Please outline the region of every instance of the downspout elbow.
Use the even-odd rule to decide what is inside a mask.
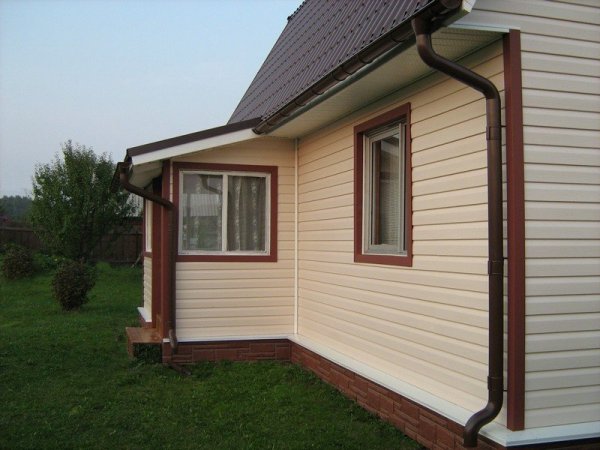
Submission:
[[[172,202],[130,183],[129,178],[129,171],[131,164],[129,163],[118,163],[117,168],[119,172],[119,184],[127,191],[148,200],[159,204],[169,210],[173,210],[174,206]]]

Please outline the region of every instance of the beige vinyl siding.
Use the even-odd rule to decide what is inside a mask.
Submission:
[[[152,314],[152,256],[144,256],[143,263],[143,306],[147,313],[150,318]]]
[[[480,95],[455,81],[433,76],[299,141],[299,269],[298,316],[299,334],[464,408],[475,410],[485,405],[487,366],[487,209],[485,119],[485,105]],[[407,102],[411,102],[412,132],[414,267],[404,267],[353,263],[353,156],[353,126]],[[470,64],[503,88],[502,44],[497,42],[469,58]]]
[[[574,1],[566,2],[506,0],[502,1],[478,0],[474,11],[461,21],[470,24],[510,25],[521,30],[525,153],[526,239],[526,334],[526,427],[538,427],[596,421],[600,420],[600,77],[600,4],[596,1]]]
[[[232,164],[278,165],[278,262],[178,262],[176,275],[177,297],[177,333],[180,340],[216,338],[277,336],[293,333],[294,301],[294,156],[293,142],[280,139],[262,139],[198,153],[178,161]]]

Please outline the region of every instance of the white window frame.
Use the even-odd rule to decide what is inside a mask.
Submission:
[[[258,177],[266,179],[265,196],[265,251],[234,251],[222,250],[218,251],[202,250],[187,250],[183,249],[183,208],[179,207],[178,244],[178,251],[180,255],[215,255],[240,256],[244,255],[253,256],[265,256],[270,255],[271,219],[271,173],[248,171],[236,171],[204,170],[201,169],[197,170],[181,170],[179,178],[179,189],[180,195],[183,195],[183,188],[185,175],[215,175],[223,177],[223,190],[221,214],[222,214],[221,249],[227,249],[228,190],[228,180],[230,176],[249,177]]]
[[[405,173],[406,155],[405,142],[406,124],[402,121],[398,121],[365,133],[363,137],[363,185],[362,250],[363,254],[372,255],[384,255],[407,256],[406,239],[406,231],[405,202],[406,190]],[[397,133],[399,137],[399,185],[400,189],[398,214],[400,215],[398,222],[399,226],[399,241],[397,246],[386,244],[371,244],[373,212],[372,198],[373,194],[372,189],[373,168],[372,159],[372,143]]]

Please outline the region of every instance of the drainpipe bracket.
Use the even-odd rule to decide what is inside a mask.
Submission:
[[[503,378],[501,377],[497,377],[489,376],[487,380],[488,388],[491,391],[499,392],[503,392],[504,388],[503,383]]]
[[[486,139],[489,140],[499,140],[501,137],[501,127],[495,126],[490,126],[486,128]]]
[[[503,275],[504,273],[504,260],[492,260],[488,261],[488,275]]]

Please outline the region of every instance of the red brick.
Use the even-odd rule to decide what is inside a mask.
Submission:
[[[417,428],[407,424],[406,424],[403,432],[405,435],[414,440],[416,440],[418,435]]]
[[[390,397],[386,396],[382,396],[380,399],[380,408],[383,413],[388,417],[392,416],[394,412],[394,403],[392,399]]]
[[[378,392],[371,387],[373,386],[369,386],[367,390],[367,402],[370,406],[376,410],[380,410],[380,402],[382,395]]]
[[[405,399],[403,399],[401,406],[401,408],[402,412],[413,419],[418,421],[420,416],[419,407],[414,403],[409,400]]]
[[[193,350],[193,346],[191,345],[182,345],[180,344],[177,349],[177,355],[191,355]]]
[[[251,343],[250,346],[250,352],[261,353],[265,353],[267,352],[274,353],[275,349],[274,348],[274,344],[270,342],[265,342],[267,343]]]
[[[449,431],[446,427],[443,427],[438,425],[436,429],[436,444],[444,448],[453,449],[455,441],[455,435]]]
[[[433,422],[441,426],[446,427],[447,427],[448,423],[447,419],[431,411],[424,408],[421,408],[420,413],[420,417],[424,417]]]
[[[399,418],[408,426],[414,427],[415,429],[418,428],[418,423],[419,425],[418,419],[408,415],[405,413],[401,411],[395,411],[394,414],[395,415]]]
[[[221,348],[223,349],[218,349],[214,350],[214,355],[215,361],[224,360],[233,360],[237,359],[237,357],[238,353],[236,349],[232,348]]]
[[[394,414],[388,417],[388,421],[397,428],[401,431],[404,432],[406,425],[405,421],[403,420],[398,416]]]
[[[289,360],[291,355],[290,346],[286,344],[280,344],[276,346],[276,358],[279,360]]]
[[[420,418],[418,430],[419,434],[424,437],[431,442],[436,442],[436,424],[430,420],[422,416]]]
[[[212,349],[208,349],[198,348],[193,350],[193,361],[215,361],[215,351]]]

